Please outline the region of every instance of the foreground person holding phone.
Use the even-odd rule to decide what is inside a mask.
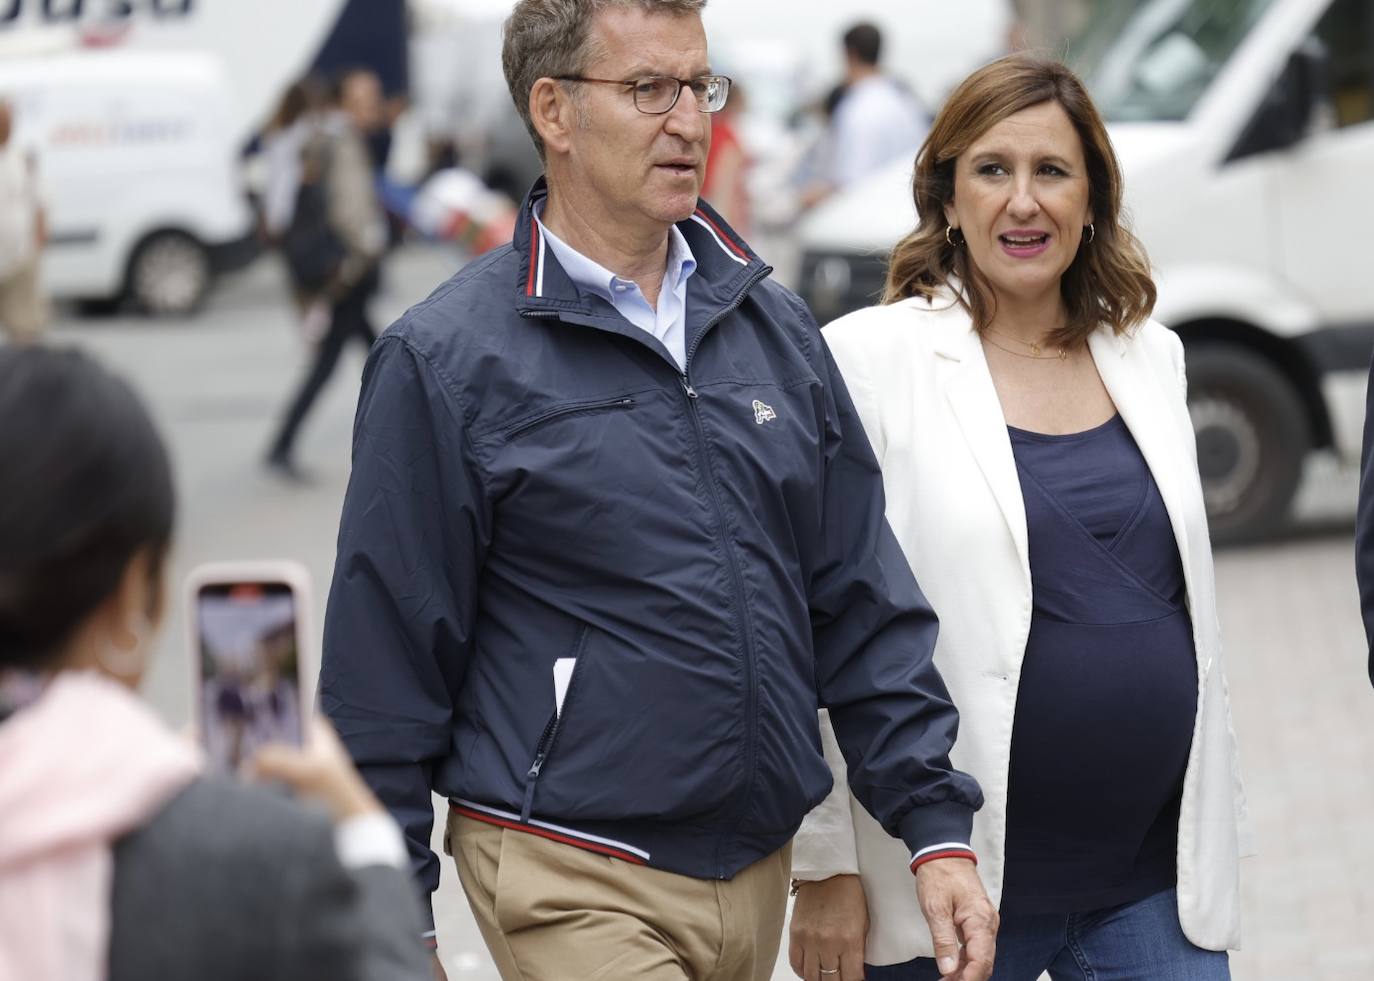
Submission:
[[[1122,178],[1102,122],[1078,78],[1061,64],[1019,54],[975,72],[950,95],[916,161],[914,193],[920,225],[893,250],[884,304],[831,323],[824,331],[883,470],[891,525],[941,620],[934,658],[962,715],[952,762],[980,780],[987,803],[974,820],[973,843],[987,892],[1001,907],[994,981],[1113,979],[1216,981],[1229,977],[1226,950],[1239,944],[1238,857],[1245,811],[1229,720],[1210,550],[1179,338],[1149,317],[1156,296],[1145,253],[1121,220]],[[800,886],[792,926],[792,962],[808,981],[839,972],[836,981],[911,981],[939,976],[917,903],[891,869],[900,854],[844,790],[845,770],[831,744],[836,792],[807,819],[794,849],[794,876],[816,882]]]
[[[374,981],[428,978],[428,967],[412,941],[419,914],[405,874],[401,836],[351,766],[328,724],[317,720],[303,749],[276,744],[259,750],[249,765],[259,778],[285,783],[325,810],[300,805],[262,788],[201,776],[200,753],[162,724],[135,695],[163,609],[163,572],[172,532],[174,497],[168,456],[139,400],[126,385],[77,352],[39,348],[0,349],[0,590],[0,978],[78,981],[195,978],[204,981],[274,978]]]

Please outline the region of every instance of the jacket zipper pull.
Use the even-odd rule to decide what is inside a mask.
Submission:
[[[526,788],[520,816],[521,823],[527,823],[530,819],[535,788],[538,778],[546,757],[546,752],[540,752],[535,758],[527,773]]]
[[[685,392],[689,399],[695,400],[699,398],[697,391],[695,389],[690,383],[684,374],[682,377],[682,382]]]

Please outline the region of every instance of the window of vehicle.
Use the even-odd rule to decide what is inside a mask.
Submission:
[[[1317,25],[1316,36],[1328,55],[1329,95],[1337,127],[1343,127],[1361,124],[1374,120],[1374,5],[1367,0],[1336,0]]]
[[[1253,27],[1275,0],[1151,0],[1142,4],[1102,4],[1083,33],[1072,45],[1070,61],[1087,83],[1102,114],[1110,121],[1173,121],[1185,119]]]

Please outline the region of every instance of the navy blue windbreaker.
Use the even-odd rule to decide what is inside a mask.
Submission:
[[[816,708],[830,709],[856,795],[886,828],[913,849],[968,840],[980,789],[948,762],[958,717],[931,659],[938,624],[885,520],[881,476],[863,429],[811,315],[713,211],[705,207],[679,225],[699,265],[687,289],[687,367],[684,373],[660,343],[571,282],[543,243],[530,211],[543,182],[526,201],[514,243],[470,264],[387,330],[369,356],[355,424],[354,450],[325,629],[320,700],[369,783],[403,826],[421,885],[436,888],[439,864],[430,850],[433,789],[464,814],[689,876],[724,879],[785,844],[832,784],[820,750]],[[555,712],[554,664],[564,658],[574,665],[561,712]]]

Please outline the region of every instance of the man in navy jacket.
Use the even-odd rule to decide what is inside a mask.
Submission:
[[[938,624],[885,520],[880,470],[810,312],[698,196],[714,111],[724,104],[730,80],[711,73],[697,0],[521,0],[506,27],[504,60],[514,99],[546,161],[547,174],[524,203],[513,244],[473,263],[404,315],[374,346],[365,373],[326,625],[321,701],[370,784],[404,827],[422,887],[438,885],[438,863],[429,848],[433,790],[451,802],[446,842],[502,976],[544,981],[589,977],[768,979],[785,911],[788,844],[802,818],[831,787],[819,746],[817,705],[829,708],[859,800],[912,851],[917,889],[947,956],[970,980],[988,976],[996,917],[975,874],[968,843],[979,787],[949,763],[958,717],[931,659]],[[857,977],[858,966],[818,965],[825,977]]]

